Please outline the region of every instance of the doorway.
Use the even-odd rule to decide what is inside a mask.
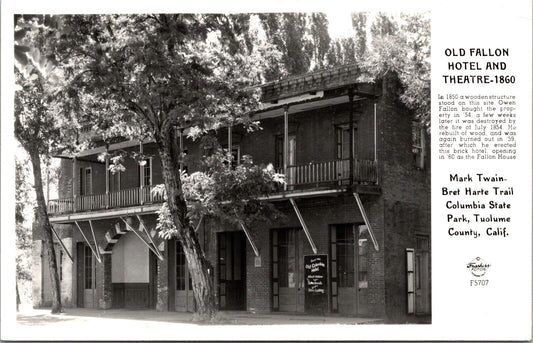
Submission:
[[[425,314],[430,313],[430,301],[429,266],[429,237],[418,235],[416,238],[415,263],[415,304],[416,314]]]
[[[175,311],[184,312],[193,312],[195,308],[192,284],[192,280],[189,272],[187,260],[182,245],[177,239],[175,242],[176,246],[176,291],[175,295],[176,299],[175,304]]]
[[[218,282],[219,306],[221,310],[246,310],[246,304],[246,239],[243,231],[236,231],[232,232],[226,232],[218,233]]]
[[[95,308],[95,267],[96,267],[94,258],[90,246],[83,242],[77,242],[77,306],[81,308]]]
[[[349,179],[350,171],[350,133],[349,124],[337,126],[335,128],[336,145],[336,149],[337,171],[340,181],[345,182]],[[353,157],[355,158],[356,154],[355,149],[355,137],[356,129],[354,126],[353,130],[353,134],[351,143],[353,151]]]
[[[304,243],[305,237],[301,228],[293,228],[289,229],[282,229],[272,230],[272,278],[273,310],[284,312],[304,312],[305,308],[304,300],[305,296],[304,289],[304,274],[303,265]]]

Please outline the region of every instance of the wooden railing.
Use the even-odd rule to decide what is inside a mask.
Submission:
[[[287,186],[291,187],[298,186],[318,186],[322,184],[334,182],[342,184],[349,182],[350,174],[350,159],[335,160],[320,162],[313,162],[305,164],[288,166],[286,176]],[[377,165],[375,161],[369,160],[355,160],[353,171],[354,175],[353,179],[354,183],[377,184]],[[275,170],[279,173],[283,173],[283,168]]]
[[[82,195],[71,198],[50,200],[48,204],[48,214],[54,214],[81,212],[133,206],[146,204],[163,202],[163,197],[158,194],[153,194],[152,190],[156,186],[153,185],[135,188],[131,188],[105,194]]]
[[[156,186],[145,186],[141,188],[131,188],[105,194],[84,195],[66,199],[50,200],[48,204],[48,214],[54,214],[69,213],[100,210],[141,205],[151,203],[156,203],[163,202],[163,197],[157,194],[153,194],[152,189]],[[320,162],[313,162],[306,164],[288,166],[286,176],[287,186],[289,190],[300,188],[326,186],[324,187],[333,186],[345,185],[349,183],[350,170],[350,161],[346,159],[344,160],[335,160]],[[363,184],[377,184],[377,162],[370,160],[355,160],[353,172],[354,174],[354,183]],[[283,173],[283,169],[277,169],[277,173]]]

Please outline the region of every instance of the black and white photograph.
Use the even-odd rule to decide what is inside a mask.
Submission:
[[[440,117],[433,112],[441,95],[432,94],[432,11],[428,10],[360,10],[356,8],[277,11],[164,11],[87,13],[15,11],[12,15],[13,30],[11,111],[2,114],[11,121],[10,157],[3,154],[2,170],[11,168],[12,202],[2,194],[2,214],[14,213],[11,278],[16,284],[11,314],[18,333],[10,339],[49,340],[344,339],[368,339],[374,333],[405,326],[435,339],[435,295],[434,268],[435,220],[449,240],[472,242],[471,260],[461,262],[461,272],[483,286],[499,267],[494,257],[477,251],[473,243],[487,239],[477,223],[482,214],[449,206],[463,187],[432,187],[432,169],[438,157],[439,183],[445,158],[460,151],[441,149],[452,140],[443,139],[444,114],[456,119],[460,110],[439,104]],[[490,228],[486,235],[506,235],[514,229]],[[452,47],[444,52],[451,59],[463,51]],[[302,330],[299,336],[282,334],[291,328]],[[446,130],[460,130],[458,118]],[[463,180],[449,171],[449,183]],[[450,201],[433,203],[437,194]],[[432,212],[432,205],[448,212]]]

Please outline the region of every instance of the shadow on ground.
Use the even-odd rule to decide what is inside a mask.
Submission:
[[[65,322],[74,320],[75,318],[70,317],[66,317],[59,315],[47,315],[49,314],[32,315],[18,314],[17,317],[17,322],[23,325],[39,326],[42,325],[52,323]]]
[[[208,321],[197,320],[192,313],[172,312],[158,312],[154,310],[115,309],[105,310],[74,308],[67,308],[63,314],[57,315],[53,315],[44,309],[35,310],[32,314],[28,314],[22,313],[17,315],[17,320],[20,324],[27,325],[45,325],[69,320],[84,321],[89,321],[93,319],[114,319],[138,321],[177,323],[196,325],[256,325],[331,324],[359,325],[364,324],[383,324],[383,319],[353,317],[331,316],[319,316],[302,314],[282,313],[272,313],[260,314],[241,311],[237,311],[219,312],[214,320]]]

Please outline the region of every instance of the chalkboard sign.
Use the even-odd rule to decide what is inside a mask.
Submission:
[[[327,312],[328,308],[327,268],[328,265],[327,260],[327,255],[306,255],[304,258],[305,293],[305,311],[308,313],[323,314]]]

